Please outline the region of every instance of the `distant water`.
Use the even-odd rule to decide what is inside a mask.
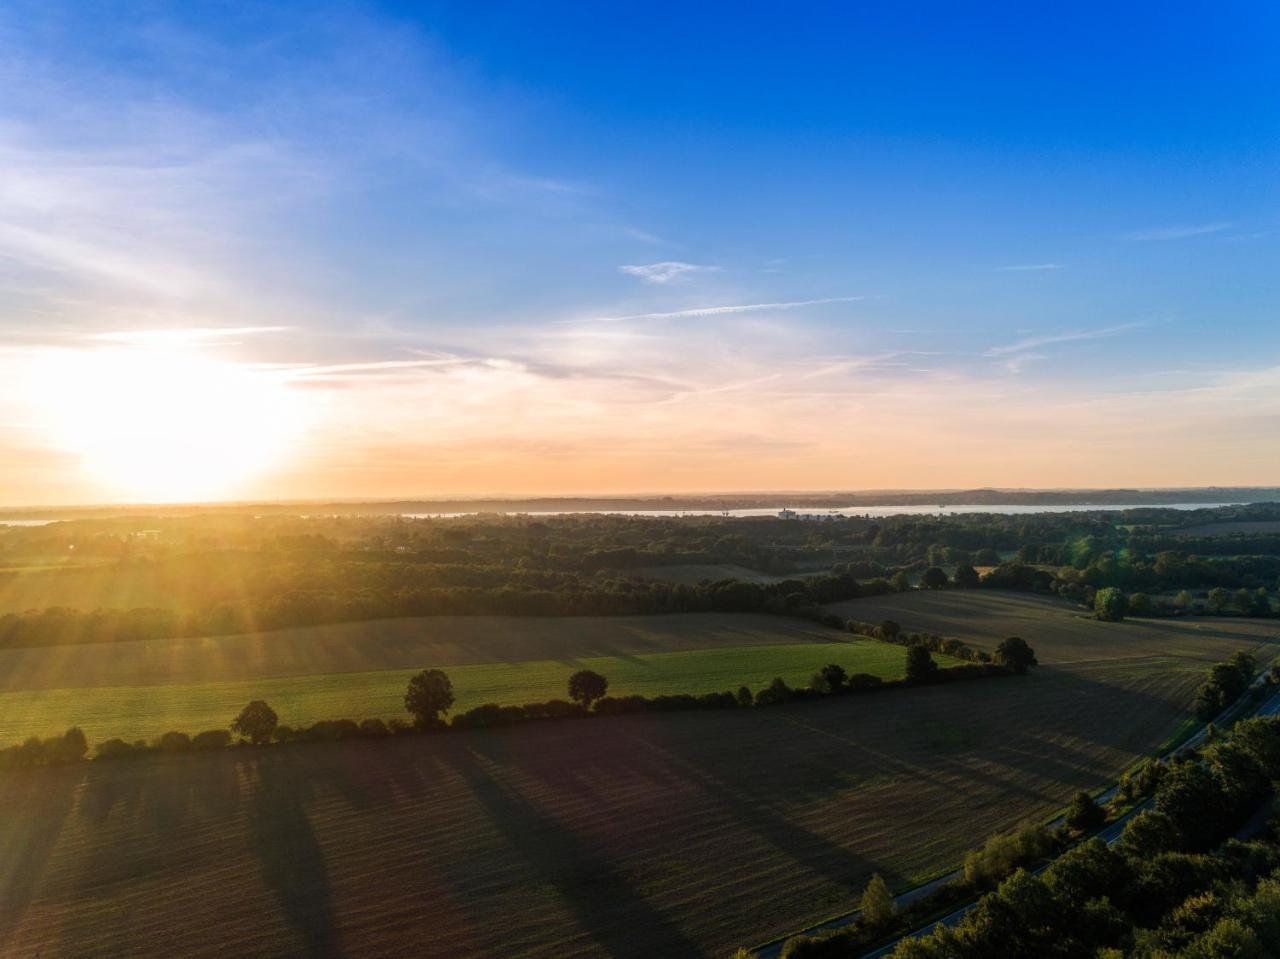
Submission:
[[[950,516],[968,513],[1011,515],[1103,511],[1155,508],[1183,510],[1207,509],[1240,504],[1222,503],[1185,503],[1161,505],[1141,504],[1117,505],[1064,504],[1044,505],[948,505],[853,506],[836,508],[794,508],[803,517],[819,516],[866,517],[875,518],[901,515],[920,516]],[[535,517],[569,515],[619,515],[643,517],[716,516],[743,517],[776,516],[781,508],[757,508],[725,510],[700,509],[680,510],[581,510],[559,511],[485,511],[509,515],[519,515]],[[478,515],[473,512],[409,513],[400,515],[411,519],[460,517]]]
[[[877,518],[900,515],[919,516],[950,516],[967,513],[1012,515],[1122,510],[1152,508],[1183,510],[1207,509],[1242,504],[1224,503],[1155,504],[1103,505],[1076,504],[1066,505],[948,505],[853,506],[836,508],[794,508],[802,516],[851,516]],[[634,510],[484,511],[489,513],[543,517],[570,515],[616,515],[644,517],[717,516],[740,517],[765,517],[777,515],[781,507],[725,510],[703,509],[675,510]],[[69,516],[52,519],[0,519],[0,526],[36,527],[77,518]],[[476,511],[431,513],[407,513],[399,515],[409,519],[448,518],[479,515]]]

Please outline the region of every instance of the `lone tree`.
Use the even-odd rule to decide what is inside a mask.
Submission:
[[[1109,587],[1097,591],[1094,598],[1094,608],[1096,618],[1103,621],[1122,621],[1126,610],[1126,596],[1119,588]]]
[[[965,564],[958,567],[954,575],[954,583],[957,588],[977,588],[980,584],[980,578],[975,568],[971,565]]]
[[[881,622],[879,629],[881,637],[892,642],[901,633],[901,626],[895,621],[886,619]]]
[[[883,877],[878,872],[871,877],[860,901],[860,907],[863,920],[872,928],[885,928],[893,918],[896,911],[894,899]]]
[[[1063,821],[1067,827],[1082,832],[1088,832],[1101,826],[1106,821],[1106,813],[1087,792],[1081,791],[1074,796]]]
[[[608,681],[606,677],[591,670],[580,670],[571,676],[568,683],[568,693],[571,699],[581,704],[584,709],[590,710],[593,703],[600,699],[607,693]]]
[[[405,708],[414,718],[415,725],[422,730],[443,724],[440,715],[447,712],[454,702],[454,696],[450,679],[442,670],[428,668],[410,679],[405,696]]]
[[[933,678],[938,671],[938,667],[927,647],[921,644],[915,644],[907,648],[906,661],[906,675],[908,679],[915,681],[926,681]]]
[[[997,663],[1018,674],[1025,674],[1029,667],[1039,665],[1032,648],[1021,637],[1009,637],[1001,642],[996,648],[995,655]]]
[[[274,710],[264,701],[256,700],[250,702],[232,722],[230,728],[236,734],[249,739],[254,745],[260,745],[269,741],[273,735],[278,725],[278,717]]]
[[[946,588],[949,584],[947,576],[944,570],[936,566],[930,566],[925,571],[922,577],[922,586],[926,589],[934,590]]]
[[[817,675],[821,680],[826,690],[830,692],[837,692],[844,688],[847,677],[846,669],[837,664],[829,664],[820,669]]]
[[[1232,600],[1232,595],[1227,589],[1220,587],[1215,587],[1208,592],[1208,600],[1218,614],[1224,613],[1230,605]]]

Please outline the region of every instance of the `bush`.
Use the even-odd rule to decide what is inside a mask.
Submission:
[[[104,760],[112,760],[124,758],[135,754],[139,752],[134,745],[117,738],[112,738],[96,745],[96,758]]]
[[[231,741],[231,735],[227,730],[217,729],[199,733],[192,737],[192,747],[197,750],[207,750],[227,747]]]
[[[792,697],[792,691],[783,679],[776,677],[769,686],[756,693],[755,704],[759,706],[776,704],[790,701]]]
[[[920,644],[915,644],[907,648],[906,663],[906,678],[914,682],[926,682],[936,677],[938,671],[938,667],[927,647]]]
[[[172,731],[164,734],[158,739],[156,745],[158,749],[168,752],[181,752],[190,750],[192,746],[192,740],[188,734],[177,731]]]
[[[847,688],[854,691],[870,689],[882,685],[883,681],[880,677],[873,674],[865,673],[856,673],[849,676],[846,682]]]
[[[360,731],[357,723],[350,719],[322,720],[296,732],[299,739],[313,741],[334,741],[358,736]]]
[[[1106,819],[1106,813],[1086,791],[1079,791],[1073,798],[1064,817],[1064,823],[1068,828],[1081,832],[1090,832],[1102,826]]]
[[[996,662],[1017,674],[1024,674],[1028,668],[1038,664],[1034,651],[1021,637],[1009,637],[1001,642],[996,650],[995,655]]]
[[[1094,600],[1094,609],[1096,618],[1103,621],[1122,621],[1126,611],[1126,598],[1122,591],[1113,587],[1108,587],[1097,591]]]
[[[1048,857],[1058,849],[1058,843],[1048,829],[1041,825],[1026,826],[1012,834],[997,835],[990,838],[981,849],[969,852],[963,859],[964,880],[975,889],[993,888],[1020,867],[1030,865]]]

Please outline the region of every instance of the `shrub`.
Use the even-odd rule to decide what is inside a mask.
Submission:
[[[1106,813],[1086,791],[1080,791],[1075,794],[1068,808],[1064,818],[1064,823],[1068,828],[1081,832],[1089,832],[1102,826],[1106,819]]]
[[[1103,621],[1122,621],[1126,611],[1126,598],[1122,591],[1113,587],[1107,587],[1096,592],[1094,599],[1094,610],[1096,618]]]
[[[1033,649],[1021,637],[1009,637],[1000,643],[995,652],[995,658],[997,663],[1018,674],[1024,674],[1029,667],[1037,665],[1037,660]]]
[[[870,689],[882,685],[883,681],[880,677],[873,674],[865,673],[856,673],[849,676],[846,682],[846,687],[851,691],[861,691]]]
[[[977,889],[992,888],[1021,866],[1029,865],[1049,856],[1056,850],[1058,843],[1048,829],[1041,825],[1022,827],[1015,833],[992,836],[981,849],[966,853],[963,866],[965,882]]]
[[[789,701],[792,697],[792,691],[784,680],[776,676],[769,686],[756,693],[755,700],[755,705],[772,705]]]
[[[334,741],[359,735],[359,727],[353,720],[347,719],[321,720],[306,728],[298,731],[299,738],[314,741]]]
[[[192,737],[192,747],[197,750],[205,750],[221,748],[229,745],[231,741],[231,735],[227,730],[217,729],[199,733]]]
[[[113,738],[100,743],[96,748],[96,758],[104,760],[114,760],[128,757],[140,752],[134,745],[117,738]]]
[[[938,671],[938,667],[927,647],[921,644],[915,644],[907,648],[906,663],[906,677],[913,682],[926,682],[936,677]]]
[[[860,900],[860,907],[863,921],[873,928],[884,928],[892,922],[896,912],[894,898],[883,878],[879,873],[875,873],[871,878]]]
[[[949,584],[948,578],[943,570],[936,566],[930,566],[925,571],[922,577],[921,584],[925,589],[932,590],[942,589],[946,588]]]
[[[192,748],[192,740],[188,734],[178,731],[171,731],[162,735],[157,741],[156,745],[160,750],[168,752],[178,752],[187,751]]]

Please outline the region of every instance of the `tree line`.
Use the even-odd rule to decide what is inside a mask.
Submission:
[[[592,670],[579,670],[568,677],[567,699],[517,705],[482,704],[446,719],[456,700],[451,679],[442,669],[426,669],[410,678],[403,704],[412,720],[371,718],[359,722],[349,719],[323,720],[305,727],[282,725],[275,710],[263,700],[253,700],[224,728],[192,734],[172,730],[150,742],[112,738],[96,745],[96,759],[111,760],[157,752],[197,752],[230,746],[235,741],[251,745],[370,738],[494,727],[539,721],[687,710],[749,708],[922,685],[1019,674],[1035,662],[1034,652],[1021,640],[1009,640],[997,661],[940,668],[925,645],[913,644],[906,648],[905,676],[889,681],[868,673],[850,673],[834,662],[816,672],[807,686],[792,688],[780,676],[756,691],[747,687],[698,695],[686,694],[608,696],[608,678]],[[63,736],[46,739],[35,737],[0,752],[0,768],[57,765],[83,760],[89,751],[83,732],[74,728]]]

